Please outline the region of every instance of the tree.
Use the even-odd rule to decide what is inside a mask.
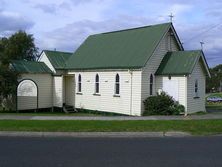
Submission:
[[[25,60],[34,61],[37,59],[38,55],[38,48],[35,46],[34,41],[33,35],[29,34],[28,34],[24,31],[19,31],[17,32],[7,39],[8,38],[2,38],[1,42],[3,46],[4,60],[6,61],[3,63],[7,63],[8,60]]]
[[[35,45],[33,35],[29,34],[28,34],[24,31],[19,31],[14,34],[8,38],[4,37],[5,38],[0,38],[0,97],[7,98],[10,96],[15,95],[17,83],[17,78],[19,74],[13,71],[10,67],[10,62],[13,60],[21,60],[34,61],[37,59],[38,55],[38,49]]]
[[[208,77],[206,81],[206,90],[207,92],[211,92],[215,91],[216,92],[221,91],[222,75],[222,64],[219,65],[218,65],[215,67],[210,69],[211,77],[211,78]]]

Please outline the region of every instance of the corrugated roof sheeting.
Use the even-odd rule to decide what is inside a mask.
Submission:
[[[146,62],[152,54],[158,44],[171,25],[171,23],[162,24],[144,27],[113,32],[100,34],[89,36],[86,40],[77,50],[70,58],[67,62],[66,69],[112,69],[123,68],[121,69],[130,68],[140,68],[144,66]]]
[[[51,63],[55,69],[64,69],[66,61],[68,60],[73,53],[66,52],[54,51],[44,50],[45,53]]]
[[[11,62],[12,67],[16,72],[23,73],[52,73],[52,72],[45,63],[41,62],[30,61],[20,60],[15,60]]]
[[[184,51],[168,52],[164,57],[156,73],[156,75],[182,75],[191,74],[194,67],[196,63],[199,59],[201,55],[201,51],[199,50],[195,50],[197,51]]]

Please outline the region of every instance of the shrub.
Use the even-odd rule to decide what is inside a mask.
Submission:
[[[180,114],[180,113],[185,111],[185,109],[183,105],[181,105],[170,96],[168,95],[164,92],[161,93],[156,96],[151,96],[147,98],[144,102],[145,107],[145,111],[144,111],[143,115],[176,115]]]

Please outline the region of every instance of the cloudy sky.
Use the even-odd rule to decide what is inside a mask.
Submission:
[[[9,35],[19,30],[19,29],[24,30],[34,35],[36,44],[39,49],[55,49],[65,51],[74,51],[84,40],[88,35],[98,33],[134,27],[167,22],[170,20],[168,16],[171,12],[175,16],[173,22],[175,29],[176,29],[185,49],[200,49],[200,41],[204,41],[204,51],[208,61],[209,66],[214,66],[218,64],[222,64],[222,0],[213,0],[209,1],[203,0],[149,0],[0,0],[0,37]]]

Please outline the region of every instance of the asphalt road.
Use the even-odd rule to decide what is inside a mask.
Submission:
[[[0,167],[189,167],[222,167],[222,137],[198,137],[176,138],[42,138],[4,137],[0,137]]]

